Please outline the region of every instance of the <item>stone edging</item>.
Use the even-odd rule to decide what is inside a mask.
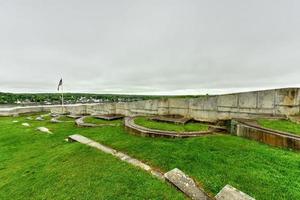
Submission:
[[[135,159],[128,155],[94,141],[81,135],[76,134],[68,137],[68,141],[76,141],[83,144],[96,148],[104,152],[112,155],[116,157],[125,162],[149,172],[154,176],[161,180],[167,180],[186,195],[192,199],[199,200],[213,200],[214,198],[206,194],[203,189],[198,187],[196,183],[190,178],[184,174],[184,173],[177,169],[172,170],[166,173],[165,174],[158,170],[153,168],[139,160]],[[178,178],[178,172],[180,172],[181,177]]]
[[[124,116],[122,115],[111,115],[113,114],[109,115],[104,115],[92,114],[91,116],[95,118],[100,119],[108,120],[108,121],[120,119],[124,118]]]
[[[67,140],[71,142],[74,141],[84,144],[102,151],[105,153],[113,155],[121,160],[141,169],[151,173],[152,175],[161,180],[166,180],[182,192],[191,199],[198,200],[231,200],[235,199],[242,200],[255,200],[255,199],[244,193],[229,185],[227,185],[214,197],[205,192],[203,188],[199,186],[199,184],[183,172],[176,168],[165,173],[163,173],[159,170],[155,169],[141,161],[134,158],[124,153],[111,148],[94,141],[81,135],[76,134],[68,137]]]
[[[281,131],[268,128],[262,127],[263,126],[253,124],[248,122],[244,120],[239,120],[239,123],[244,124],[244,125],[258,129],[259,129],[270,132],[270,133],[278,135],[282,135],[294,138],[299,138],[300,140],[300,135],[293,134],[288,132]]]
[[[112,155],[119,158],[121,160],[131,164],[144,170],[149,172],[153,175],[161,179],[164,179],[163,173],[157,170],[152,168],[148,165],[138,160],[133,158],[126,154],[101,144],[83,136],[78,134],[76,134],[68,137],[68,141],[76,141],[83,144],[96,148],[104,152]]]
[[[216,131],[212,129],[207,131],[187,132],[183,132],[167,131],[151,129],[144,127],[138,125],[134,123],[134,117],[126,117],[125,120],[125,127],[127,131],[131,133],[140,135],[144,136],[157,137],[178,138],[198,137],[210,134],[214,134]]]
[[[298,135],[293,134],[262,127],[246,121],[244,120],[234,119],[232,124],[235,128],[231,129],[234,130],[232,133],[238,136],[244,137],[250,139],[251,139],[267,144],[278,147],[288,148],[296,150],[300,150],[300,136]]]

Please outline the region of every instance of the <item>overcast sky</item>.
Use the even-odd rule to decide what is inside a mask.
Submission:
[[[62,75],[65,91],[72,92],[161,94],[193,94],[216,93],[282,87],[300,87],[300,0],[194,0],[79,0],[0,0],[0,91],[21,92],[56,92],[57,83]]]

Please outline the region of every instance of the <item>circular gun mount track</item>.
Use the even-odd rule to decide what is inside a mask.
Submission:
[[[153,137],[157,137],[176,138],[182,138],[197,137],[212,134],[213,134],[217,131],[214,129],[210,129],[206,131],[183,132],[168,131],[152,129],[137,125],[134,121],[135,118],[133,117],[126,117],[124,121],[125,121],[125,128],[128,132],[139,135]]]
[[[84,122],[84,119],[89,116],[83,116],[75,120],[75,124],[79,127],[95,127],[110,126],[119,126],[115,124],[98,124],[88,123]]]

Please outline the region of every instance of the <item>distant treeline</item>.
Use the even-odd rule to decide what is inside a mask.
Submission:
[[[133,95],[125,95],[103,94],[98,94],[76,93],[65,93],[64,96],[64,101],[67,103],[74,103],[79,102],[83,103],[94,102],[110,102],[129,101],[133,101],[151,99],[161,98],[161,96],[155,96]],[[49,104],[60,103],[61,99],[61,95],[57,93],[1,93],[0,91],[0,104],[27,104],[31,103],[42,104],[48,103]]]
[[[172,97],[173,98],[179,98],[200,97],[195,95],[175,96],[168,96],[146,95],[130,95],[108,94],[101,94],[79,93],[64,93],[64,100],[65,104],[80,103],[115,102],[126,102],[144,100],[164,98]],[[57,93],[6,93],[0,92],[0,104],[24,104],[22,105],[29,104],[61,104],[61,94]]]

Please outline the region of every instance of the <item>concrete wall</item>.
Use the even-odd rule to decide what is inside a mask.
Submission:
[[[219,119],[242,118],[249,118],[264,115],[292,115],[300,112],[300,88],[287,88],[283,89],[279,89],[260,91],[249,92],[211,96],[205,96],[197,98],[174,98],[155,100],[150,100],[133,102],[119,103],[106,103],[83,105],[68,105],[64,107],[64,111],[76,114],[121,114],[126,116],[147,115],[156,115],[177,114],[182,115],[200,120],[207,120],[211,121]],[[53,112],[62,112],[61,106],[51,106],[44,109],[49,109]],[[17,110],[20,112],[23,110]]]
[[[278,147],[288,148],[291,149],[300,150],[300,136],[292,134],[274,130],[269,129],[246,123],[247,122],[242,122],[234,120],[231,120],[231,122],[230,133],[236,135],[240,137],[244,137],[249,139],[258,141],[267,144]]]

